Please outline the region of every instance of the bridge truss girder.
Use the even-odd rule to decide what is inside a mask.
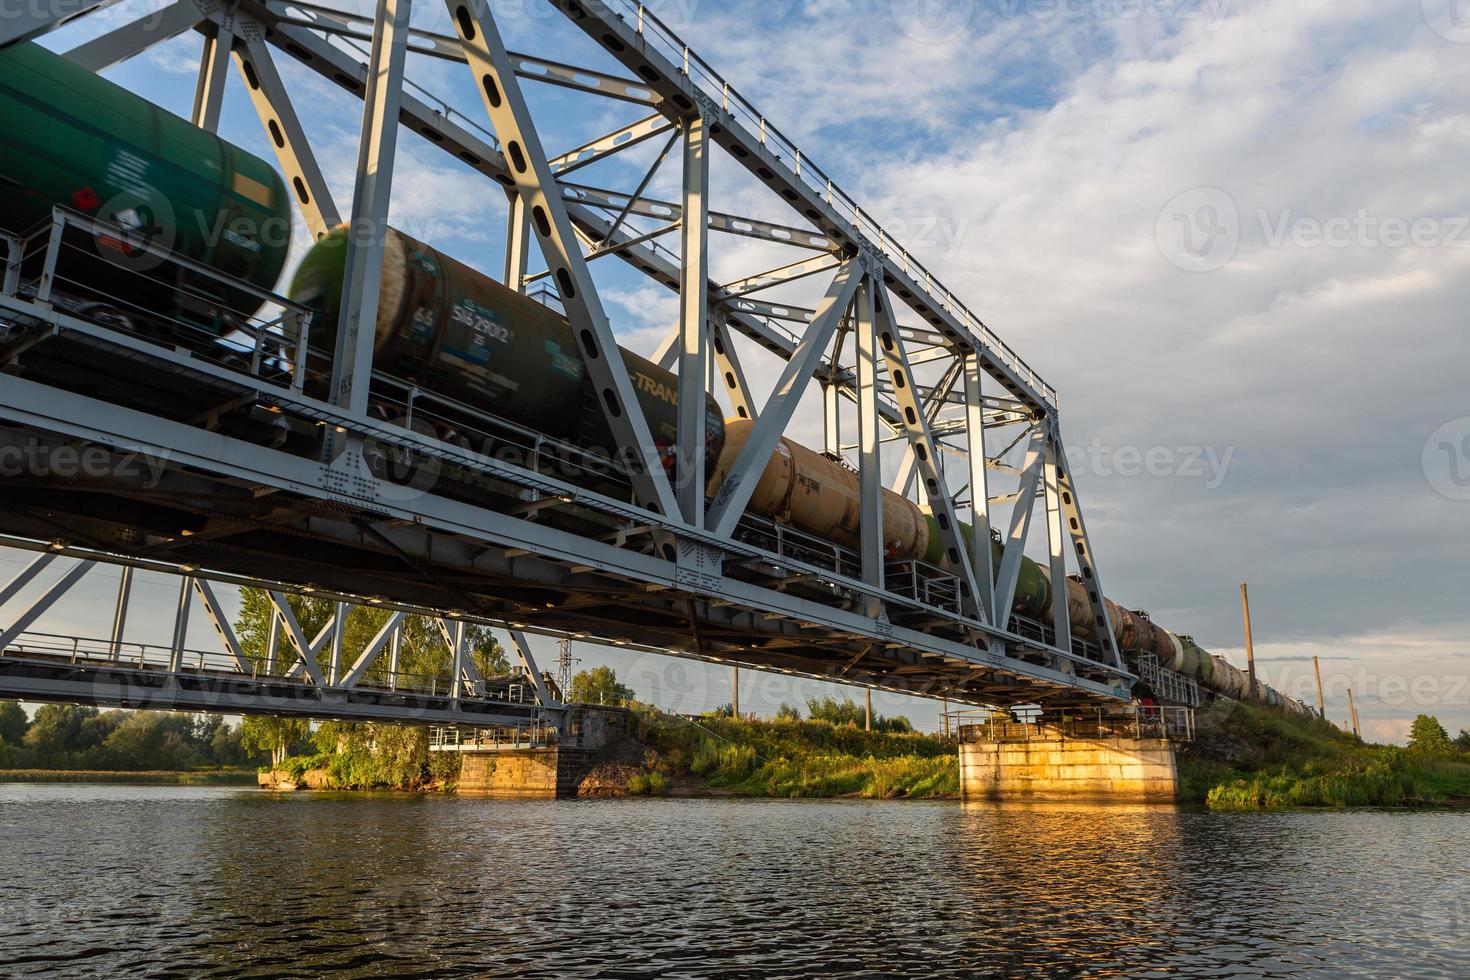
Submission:
[[[235,575],[440,610],[686,656],[983,704],[1108,702],[1126,698],[1131,677],[1105,629],[1098,649],[1015,630],[1005,605],[1032,520],[1018,515],[992,589],[987,531],[968,549],[955,525],[992,526],[990,475],[1008,468],[988,451],[1017,430],[1050,450],[1020,473],[1016,516],[1051,498],[1046,524],[1054,578],[1071,553],[1090,582],[1098,575],[1059,438],[1055,392],[726,84],[685,47],[680,66],[670,32],[635,4],[566,2],[553,4],[634,74],[626,78],[505,51],[483,0],[446,0],[460,37],[424,37],[406,27],[410,0],[379,0],[375,24],[277,0],[181,0],[163,16],[173,37],[187,20],[206,38],[197,121],[214,123],[228,44],[311,230],[319,236],[337,217],[318,162],[273,61],[291,58],[367,101],[360,171],[380,185],[356,196],[353,219],[385,229],[391,166],[381,166],[401,123],[510,191],[523,207],[511,223],[531,232],[584,343],[584,359],[608,362],[596,375],[625,457],[649,463],[651,441],[586,264],[613,255],[682,297],[666,360],[679,365],[680,395],[714,388],[757,424],[763,444],[781,437],[803,392],[818,384],[859,412],[865,465],[881,460],[884,429],[907,445],[927,504],[937,511],[963,596],[948,607],[874,570],[881,547],[866,543],[868,574],[752,542],[742,499],[765,463],[751,452],[714,496],[710,514],[650,464],[633,499],[610,496],[371,416],[352,375],[363,375],[376,290],[354,290],[338,334],[346,352],[328,398],[279,386],[110,330],[6,289],[0,315],[47,333],[26,355],[38,359],[59,341],[186,378],[198,397],[325,428],[334,451],[314,458],[18,373],[0,376],[0,443],[42,439],[152,455],[170,462],[157,485],[8,486],[0,532],[121,562],[175,561],[196,576]],[[559,156],[540,149],[521,81],[533,78],[657,110],[668,126],[648,117]],[[644,198],[651,170],[631,192],[562,183],[571,164],[671,130],[684,142],[684,200],[677,205]],[[463,62],[483,94],[489,129],[463,124],[407,89],[405,50]],[[742,164],[806,225],[735,216],[710,208],[707,155],[718,147]],[[364,446],[411,456],[497,491],[476,503],[438,489],[405,499],[401,487],[372,473]],[[786,262],[721,282],[709,274],[708,231],[756,238],[794,250]],[[76,60],[99,67],[146,49],[133,24],[75,49]],[[785,362],[776,394],[759,407],[741,359],[759,348]],[[872,305],[896,345],[878,356],[842,339],[868,321],[853,299]],[[681,225],[694,214],[701,229],[680,231],[691,264],[632,223],[632,214]],[[824,304],[812,309],[761,294],[799,280],[822,282],[835,272]],[[529,240],[512,234],[506,274],[524,279]],[[330,39],[354,36],[377,40],[366,63]],[[947,458],[970,458],[952,493]],[[838,398],[826,399],[829,433],[838,433]],[[680,432],[699,431],[697,412],[680,417]],[[903,324],[895,300],[924,325]],[[186,537],[169,523],[196,525]]]

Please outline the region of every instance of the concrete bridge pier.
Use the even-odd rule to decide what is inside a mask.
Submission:
[[[1082,801],[1135,803],[1174,802],[1178,795],[1178,777],[1174,744],[1192,735],[1192,714],[1186,708],[1135,710],[1121,716],[1083,715],[1027,724],[1000,718],[960,727],[959,754],[962,798],[969,800],[1076,802]]]

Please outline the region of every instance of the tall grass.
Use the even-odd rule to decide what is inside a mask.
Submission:
[[[1224,809],[1312,807],[1405,806],[1470,801],[1470,757],[1461,752],[1435,756],[1394,747],[1368,745],[1318,719],[1289,716],[1258,705],[1238,704],[1200,714],[1199,739],[1178,758],[1182,799]]]
[[[852,726],[786,719],[762,722],[702,717],[697,723],[641,710],[637,715],[640,738],[654,747],[663,766],[676,774],[690,774],[704,779],[711,786],[749,796],[778,797],[949,798],[959,795],[958,759],[954,746],[930,735],[867,732]]]

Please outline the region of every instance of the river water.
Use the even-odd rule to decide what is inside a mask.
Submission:
[[[0,783],[0,975],[274,975],[335,970],[348,975],[700,977],[1081,975],[1470,977],[1470,814],[1377,812],[1237,814],[1155,808],[825,801],[635,800],[508,802],[403,796],[271,795],[242,789]]]

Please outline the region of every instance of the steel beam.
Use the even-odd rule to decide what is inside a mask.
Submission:
[[[549,161],[554,172],[560,177],[634,147],[651,138],[674,129],[677,124],[657,113],[584,144]]]
[[[82,578],[96,563],[90,560],[79,562],[62,575],[60,579],[44,592],[0,634],[0,654],[10,647],[20,635],[24,633]],[[25,571],[31,571],[35,563]]]
[[[711,316],[712,344],[718,370],[736,416],[742,419],[755,419],[757,415],[754,400],[728,326],[728,317],[723,311],[717,311]]]
[[[91,71],[99,73],[166,41],[183,34],[205,19],[195,0],[177,0],[173,4],[161,10],[147,14],[132,22],[77,46],[66,52],[65,57],[74,63]]]
[[[127,614],[129,606],[134,569],[130,566],[123,566],[121,572],[111,632],[110,645],[115,659],[120,654],[126,627]]]
[[[513,70],[512,63],[484,0],[446,0],[446,5],[455,24],[486,111],[503,144],[517,190],[525,200],[535,232],[576,335],[578,344],[641,506],[660,515],[674,515],[680,511],[594,283],[573,234],[572,225]]]
[[[391,673],[396,674],[397,639],[406,616],[403,612],[394,612],[364,649],[340,681],[339,686],[351,689],[359,683],[386,647],[392,644],[394,651],[394,661],[390,667]]]
[[[271,590],[269,594],[272,604],[280,621],[286,628],[288,638],[299,654],[299,665],[307,674],[315,686],[320,689],[326,687],[326,681],[316,661],[316,652],[312,644],[308,643],[286,596],[282,592]]]
[[[1001,629],[1008,629],[1026,541],[1028,536],[1038,481],[1041,475],[1044,457],[1044,431],[1039,423],[1032,428],[1023,466],[1017,501],[1013,507],[995,590],[997,618],[994,623]]]
[[[532,680],[537,695],[538,703],[543,707],[554,711],[563,708],[563,704],[552,696],[538,667],[529,643],[523,631],[512,628],[507,631],[516,651]]]
[[[267,45],[258,40],[237,40],[234,55],[235,62],[305,222],[314,238],[320,240],[341,223],[342,219],[320,166],[308,140]]]
[[[717,492],[708,517],[708,526],[719,536],[728,537],[734,529],[818,365],[827,346],[853,299],[863,274],[857,260],[848,260],[842,265],[818,308],[819,313],[781,373],[770,397],[724,483]]]
[[[1046,523],[1050,577],[1052,585],[1052,615],[1056,646],[1065,650],[1072,649],[1072,641],[1066,573],[1066,556],[1063,535],[1058,469],[1054,443],[1049,437],[1045,442],[1043,454],[1043,479],[1046,508]]]
[[[972,530],[972,562],[982,602],[991,623],[1004,625],[996,607],[995,590],[996,570],[993,566],[988,473],[990,468],[984,438],[984,401],[982,387],[984,371],[977,355],[966,355],[963,360],[962,369],[965,397],[968,458],[969,462]]]
[[[206,614],[217,633],[225,650],[235,662],[242,673],[249,674],[253,673],[252,666],[244,655],[234,631],[209,582],[196,576],[192,581],[195,589],[202,600]]]
[[[187,644],[188,628],[192,604],[193,584],[192,578],[186,576],[181,580],[170,650],[169,671],[178,672],[183,667],[183,657]]]
[[[359,416],[367,410],[384,250],[401,105],[411,0],[377,0],[374,36],[365,98],[344,283],[341,316],[337,329],[331,390],[333,401]]]
[[[24,2],[7,4],[7,10],[0,18],[0,49],[13,43],[29,40],[88,13],[113,5],[119,0],[44,0],[44,2]]]
[[[1065,528],[1071,537],[1081,580],[1088,597],[1100,646],[1107,662],[1120,671],[1127,671],[1126,666],[1116,644],[1105,604],[1105,595],[1073,480],[1059,432],[1053,422],[1051,436],[1057,469],[1057,486],[1062,514],[1065,518]]]
[[[864,582],[879,589],[884,588],[884,566],[887,549],[883,516],[883,485],[877,396],[878,354],[878,333],[877,298],[883,287],[880,281],[864,275],[854,303],[858,380],[858,420],[860,507],[860,558]],[[880,610],[870,607],[869,615],[877,615]]]
[[[47,551],[39,554],[19,572],[0,591],[0,608],[8,603],[34,580],[37,576],[54,562],[58,556],[54,551]]]
[[[194,125],[211,133],[217,133],[228,73],[228,68],[234,43],[234,36],[230,30],[216,23],[211,29],[206,29],[191,118]]]
[[[516,292],[524,292],[529,267],[530,225],[526,202],[522,195],[512,190],[507,192],[508,210],[503,283]]]
[[[682,129],[684,210],[681,239],[680,340],[678,366],[677,495],[685,521],[696,528],[704,526],[706,456],[707,374],[709,364],[708,295],[706,287],[709,277],[708,232],[706,217],[709,194],[709,133],[703,117],[695,116],[687,120]]]
[[[904,429],[914,453],[920,477],[935,523],[939,530],[950,571],[959,578],[962,609],[984,622],[986,618],[970,557],[970,546],[964,539],[947,484],[938,442],[931,433],[927,414],[914,385],[903,338],[899,332],[885,290],[875,290],[879,343],[903,418]]]
[[[926,404],[925,413],[934,436],[939,439],[942,434],[935,424],[939,415],[946,406],[946,401],[962,371],[963,360],[956,359],[946,370],[939,383],[924,396],[923,400]],[[912,444],[906,446],[898,469],[891,483],[891,490],[906,497],[914,490],[916,476],[916,459]],[[915,358],[910,358],[910,371],[915,363]],[[976,567],[977,577],[980,570]]]

